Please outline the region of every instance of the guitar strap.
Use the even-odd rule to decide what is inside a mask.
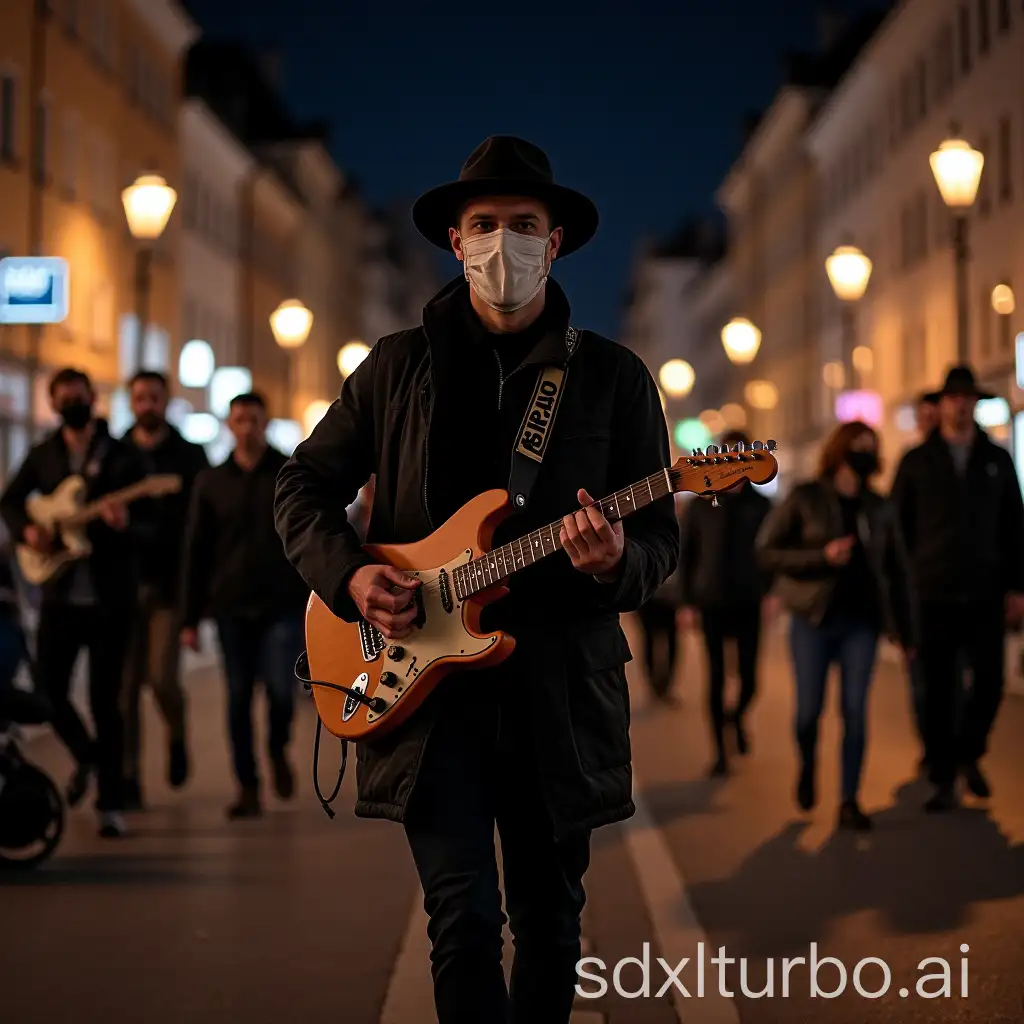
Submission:
[[[516,509],[521,511],[527,507],[531,493],[552,435],[566,380],[569,360],[579,343],[579,332],[569,325],[565,338],[567,357],[565,366],[547,365],[541,367],[532,398],[527,407],[512,455],[512,463],[508,490]]]

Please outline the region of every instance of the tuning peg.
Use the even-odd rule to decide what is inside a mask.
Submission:
[[[712,444],[708,445],[706,451],[707,455],[716,455],[720,454],[721,449],[718,445]]]
[[[762,450],[764,446],[763,446],[762,442],[758,440],[754,440],[751,445],[752,450],[758,451]]]
[[[766,443],[765,447],[767,451],[772,452],[776,450],[777,446],[776,441],[769,439]]]
[[[692,456],[696,458],[698,457],[702,457],[704,453],[703,453],[702,449],[698,448],[693,448],[692,451]]]
[[[720,507],[719,504],[717,493],[712,496],[712,502],[711,500],[712,507]]]

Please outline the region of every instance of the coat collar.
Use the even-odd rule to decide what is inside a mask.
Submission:
[[[442,354],[451,354],[465,333],[465,315],[475,316],[470,303],[468,282],[461,276],[452,280],[425,305],[423,313],[423,326],[433,359]],[[549,277],[546,284],[546,302],[542,315],[544,327],[537,342],[520,365],[542,364],[565,366],[577,346],[574,338],[568,336],[571,313],[571,307],[563,290],[553,278]]]

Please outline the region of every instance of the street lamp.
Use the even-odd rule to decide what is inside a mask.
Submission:
[[[682,398],[689,394],[695,382],[695,374],[691,364],[681,359],[673,359],[666,362],[660,369],[659,376],[660,383],[665,393],[671,398]]]
[[[763,411],[770,411],[778,405],[779,393],[777,388],[772,382],[765,380],[755,380],[747,383],[744,389],[744,396],[747,402],[752,408]]]
[[[969,362],[968,317],[968,290],[967,269],[969,256],[967,215],[976,198],[984,163],[984,155],[958,136],[957,125],[952,125],[951,137],[942,142],[938,149],[930,155],[930,165],[942,198],[953,215],[953,240],[956,282],[957,346],[958,363]]]
[[[853,366],[852,362],[856,331],[854,305],[863,295],[867,287],[873,267],[872,261],[857,247],[850,245],[841,245],[825,260],[825,268],[834,292],[842,304],[842,364],[848,380],[853,380]]]
[[[270,316],[270,325],[276,341],[281,348],[289,349],[301,347],[307,341],[313,322],[313,315],[299,300],[291,299],[281,303]]]
[[[177,199],[177,194],[160,175],[145,174],[138,177],[133,184],[122,191],[122,201],[130,233],[140,244],[136,252],[135,269],[135,307],[138,333],[134,364],[141,367],[143,344],[149,316],[149,301],[151,285],[151,268],[153,247],[165,229]]]
[[[357,368],[369,353],[369,347],[360,341],[351,341],[338,350],[337,363],[340,374],[346,379]]]
[[[761,332],[749,319],[738,317],[733,319],[721,330],[721,339],[727,355],[731,362],[738,365],[750,364],[756,356],[761,342]]]

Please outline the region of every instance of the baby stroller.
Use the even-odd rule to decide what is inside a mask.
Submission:
[[[0,688],[0,870],[34,868],[50,857],[62,837],[65,820],[64,805],[59,791],[48,775],[27,760],[18,742],[18,725],[43,725],[50,719],[48,702],[34,693],[24,692],[9,686]]]
[[[64,804],[60,793],[49,776],[27,760],[19,743],[19,726],[42,725],[51,721],[50,702],[41,695],[15,688],[14,681],[18,668],[24,663],[32,671],[32,664],[20,618],[8,561],[0,556],[0,870],[34,868],[50,857],[62,837],[65,820]]]

